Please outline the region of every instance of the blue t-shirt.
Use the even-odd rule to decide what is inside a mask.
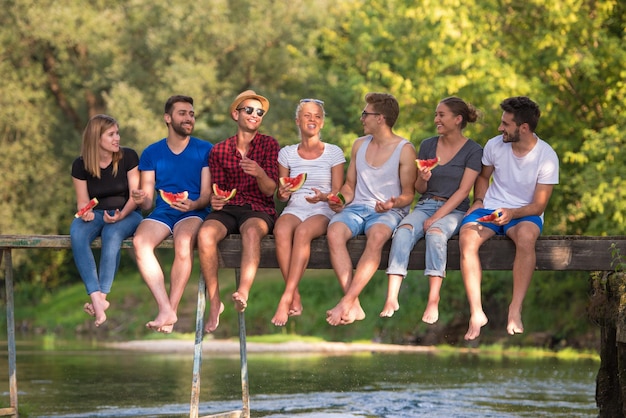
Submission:
[[[139,171],[155,171],[155,186],[156,202],[155,209],[161,206],[170,207],[161,198],[157,190],[161,189],[170,193],[189,192],[189,200],[196,200],[200,197],[201,185],[201,173],[203,168],[208,166],[208,156],[214,144],[191,136],[187,147],[179,154],[174,154],[167,145],[165,138],[148,146],[143,152],[140,158],[139,165]]]

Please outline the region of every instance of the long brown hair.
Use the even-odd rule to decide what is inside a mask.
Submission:
[[[100,138],[104,132],[113,126],[119,126],[118,122],[113,117],[103,114],[99,114],[92,117],[87,124],[83,132],[82,139],[81,157],[83,158],[85,170],[95,177],[101,178],[100,159]],[[116,176],[118,169],[118,162],[123,158],[123,152],[121,149],[113,154],[112,164],[113,166],[113,175]]]

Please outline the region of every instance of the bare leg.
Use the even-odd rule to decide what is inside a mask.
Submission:
[[[219,324],[219,318],[224,309],[224,305],[221,301],[219,292],[218,271],[219,266],[218,261],[218,252],[217,247],[218,243],[226,237],[227,231],[223,224],[214,220],[208,220],[203,223],[198,233],[198,249],[201,269],[205,282],[207,291],[207,295],[210,305],[208,318],[205,327],[205,332],[210,333],[214,332],[217,328]]]
[[[483,227],[477,224],[469,224],[462,227],[459,235],[460,257],[461,270],[470,308],[470,319],[467,333],[464,338],[467,340],[472,340],[478,337],[483,326],[487,324],[488,319],[484,313],[482,306],[481,295],[481,288],[482,270],[478,252],[481,245],[495,233],[491,229]]]
[[[155,253],[156,246],[166,238],[170,233],[169,229],[160,223],[149,220],[144,220],[140,224],[134,236],[133,241],[138,267],[141,275],[154,297],[159,311],[157,316],[154,320],[147,323],[146,327],[157,330],[166,325],[173,325],[177,320],[176,312],[172,308],[164,283],[164,275]]]
[[[515,242],[516,248],[516,253],[513,268],[513,295],[508,314],[507,331],[511,336],[517,333],[523,333],[524,329],[521,316],[523,303],[526,294],[532,279],[532,275],[536,266],[536,259],[535,244],[540,234],[539,228],[534,224],[530,222],[522,222],[507,231],[507,235]]]
[[[388,292],[386,301],[382,310],[379,316],[382,317],[392,317],[395,312],[399,310],[399,306],[398,297],[403,277],[402,275],[392,274],[388,274]]]
[[[282,296],[275,314],[272,319],[272,323],[277,326],[284,326],[287,322],[289,316],[295,316],[300,315],[303,309],[298,291],[298,286],[310,259],[310,254],[311,240],[325,233],[329,220],[328,218],[322,215],[316,215],[297,225],[293,233],[292,249],[290,258],[285,290]],[[290,216],[285,214],[283,217]],[[275,228],[275,236],[277,228]]]
[[[174,245],[175,255],[170,274],[170,286],[169,299],[172,310],[176,313],[185,289],[190,277],[193,266],[194,249],[196,245],[197,232],[202,222],[199,218],[188,218],[175,225],[173,232]],[[173,324],[167,324],[156,329],[160,332],[169,333],[173,331]]]
[[[439,316],[438,306],[440,299],[440,290],[443,282],[443,278],[438,276],[429,276],[429,281],[430,287],[428,300],[427,305],[422,318],[422,321],[429,324],[433,324],[438,321],[438,314]]]
[[[237,311],[242,312],[246,309],[249,292],[254,281],[260,260],[260,240],[269,233],[269,227],[265,221],[260,218],[249,218],[240,226],[240,230],[242,239],[242,257],[240,282],[237,290],[232,296]]]
[[[384,224],[376,224],[369,229],[366,234],[367,238],[365,249],[358,262],[354,276],[345,295],[333,309],[327,311],[327,322],[331,325],[345,325],[364,318],[365,314],[358,302],[358,297],[364,288],[377,270],[380,264],[382,247],[388,241],[392,234],[392,230]]]

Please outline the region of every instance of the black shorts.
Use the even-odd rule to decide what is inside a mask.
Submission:
[[[269,233],[272,233],[275,221],[274,217],[264,212],[251,210],[251,205],[247,204],[242,206],[234,205],[226,205],[220,210],[211,212],[206,216],[205,220],[216,220],[223,224],[226,228],[228,234],[236,234],[240,233],[239,228],[245,221],[251,218],[260,218],[267,224]]]

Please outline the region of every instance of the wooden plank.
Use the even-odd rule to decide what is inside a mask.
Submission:
[[[601,237],[593,236],[542,236],[537,242],[536,248],[537,258],[537,270],[560,270],[581,271],[612,270],[612,261],[611,245],[615,244],[622,255],[626,256],[626,236]],[[506,237],[494,237],[485,243],[479,252],[484,270],[511,270],[515,253],[514,243]],[[70,248],[70,240],[68,235],[0,235],[0,248],[44,248],[61,249]],[[241,243],[239,235],[230,235],[219,244],[220,267],[225,268],[239,268],[241,254]],[[309,269],[332,269],[326,237],[324,236],[312,241]],[[277,268],[274,236],[267,236],[262,240],[260,268]],[[425,243],[421,239],[411,253],[409,265],[410,270],[424,270]],[[348,247],[354,268],[365,247],[366,241],[363,235],[348,241]],[[453,237],[448,244],[448,270],[458,270],[460,257],[457,237]],[[383,249],[380,269],[386,269],[390,246],[390,241]],[[173,241],[169,237],[158,248],[173,248]],[[124,240],[123,248],[132,248],[132,240]],[[94,242],[94,247],[100,247],[99,239]]]

